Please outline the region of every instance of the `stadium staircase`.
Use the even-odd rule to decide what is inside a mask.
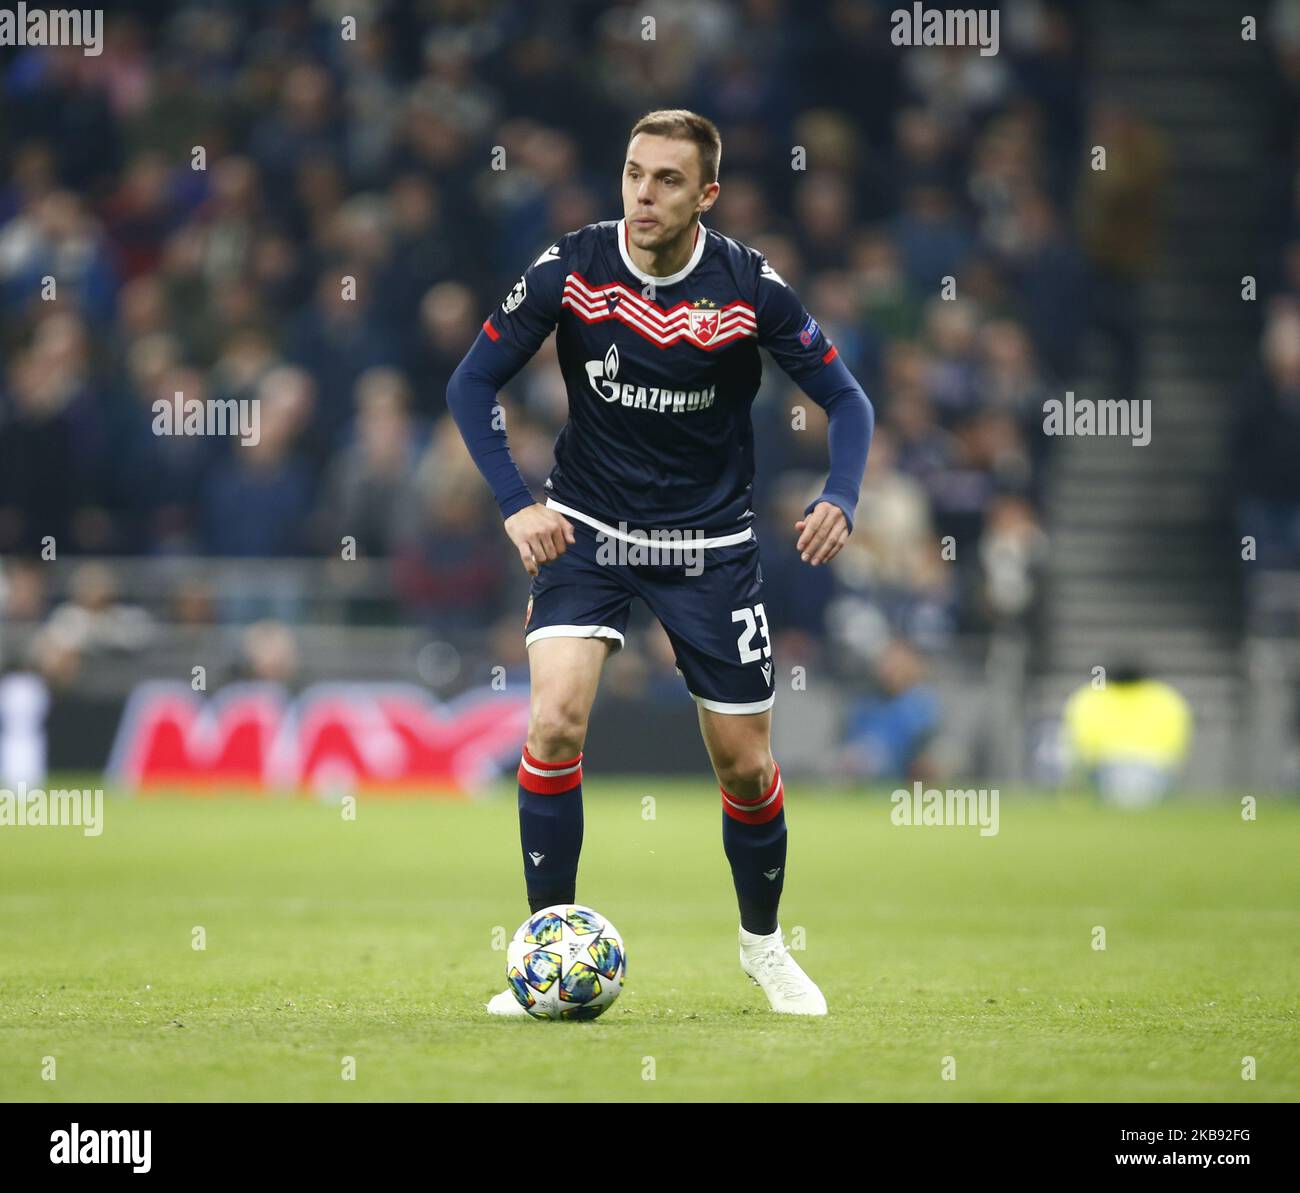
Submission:
[[[1099,3],[1090,7],[1093,94],[1128,108],[1161,131],[1170,153],[1169,197],[1163,257],[1145,290],[1139,393],[1109,393],[1108,344],[1096,338],[1086,342],[1082,374],[1072,384],[1076,397],[1151,399],[1152,442],[1139,448],[1125,438],[1060,438],[1055,443],[1046,512],[1051,548],[1029,705],[1033,718],[1055,718],[1070,691],[1090,679],[1092,668],[1132,653],[1178,687],[1193,705],[1198,727],[1187,786],[1202,790],[1238,786],[1246,769],[1239,723],[1243,695],[1239,556],[1229,504],[1229,432],[1234,391],[1254,350],[1253,312],[1240,298],[1240,278],[1257,267],[1252,205],[1260,186],[1251,166],[1261,155],[1266,116],[1251,84],[1263,50],[1241,40],[1237,9],[1216,0],[1158,0],[1154,4]]]

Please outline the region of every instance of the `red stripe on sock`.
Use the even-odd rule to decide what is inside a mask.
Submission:
[[[535,758],[525,746],[517,773],[518,783],[526,790],[536,794],[562,794],[579,786],[582,781],[581,752],[572,759],[559,761],[542,761]],[[536,775],[525,767],[525,762],[538,769],[553,771],[578,766],[572,773],[552,775]]]
[[[724,813],[733,819],[746,824],[762,824],[771,821],[782,810],[784,801],[784,791],[780,775],[779,764],[774,763],[774,776],[766,792],[752,799],[745,799],[733,795],[720,786],[718,790],[722,793]],[[748,810],[744,805],[760,805],[770,798],[779,785],[780,790],[775,799],[766,806]]]
[[[542,761],[533,756],[525,744],[523,748],[523,758],[531,765],[539,768],[552,769],[566,768],[576,764],[582,760],[583,756],[582,752],[570,759],[557,761]]]

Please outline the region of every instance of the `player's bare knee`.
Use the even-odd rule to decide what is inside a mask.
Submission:
[[[770,753],[754,753],[735,757],[717,765],[716,769],[720,785],[731,794],[743,799],[752,799],[764,794],[774,775],[774,762]]]
[[[530,722],[527,745],[531,755],[543,761],[558,761],[574,757],[582,750],[587,728],[586,718],[575,708],[559,705],[538,710],[534,709]]]

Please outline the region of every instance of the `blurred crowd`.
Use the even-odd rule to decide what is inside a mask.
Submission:
[[[1250,271],[1257,279],[1262,322],[1259,355],[1235,398],[1235,448],[1237,514],[1240,533],[1254,537],[1255,561],[1266,568],[1300,570],[1300,254],[1300,0],[1278,0],[1261,28],[1270,51],[1272,124],[1267,168],[1260,180],[1265,205],[1258,266]]]
[[[445,383],[485,317],[536,253],[562,231],[620,214],[617,183],[627,129],[644,110],[670,103],[708,113],[723,131],[722,196],[708,224],[762,249],[822,324],[876,405],[878,422],[854,536],[831,568],[807,569],[795,556],[793,523],[826,475],[825,417],[771,365],[754,409],[758,454],[757,499],[770,613],[788,660],[863,670],[898,638],[930,651],[962,632],[1030,617],[1046,546],[1039,513],[1043,466],[1042,405],[1074,372],[1089,310],[1123,342],[1123,255],[1081,151],[1094,122],[1118,117],[1089,107],[1081,33],[1072,7],[1031,0],[1004,6],[1001,53],[903,52],[889,43],[889,5],[852,0],[662,0],[650,41],[639,9],[576,0],[561,6],[487,0],[149,4],[127,2],[107,11],[104,54],[16,49],[3,62],[0,203],[0,556],[37,558],[48,535],[62,555],[339,556],[343,539],[390,567],[397,616],[449,634],[521,622],[528,583],[445,408]],[[550,343],[504,394],[512,453],[537,493],[567,402]],[[261,399],[260,441],[155,434],[153,406],[193,398]],[[356,41],[340,37],[341,16],[357,18]],[[806,169],[792,169],[792,146],[806,149]]]

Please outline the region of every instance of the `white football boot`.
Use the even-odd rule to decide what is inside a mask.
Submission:
[[[512,990],[508,988],[492,997],[485,1006],[488,1013],[500,1016],[531,1017],[522,1005],[517,1000]]]
[[[779,1013],[809,1015],[827,1015],[827,1004],[822,992],[793,958],[784,942],[779,923],[776,931],[768,936],[755,935],[739,929],[741,969],[766,993],[772,1010]]]

